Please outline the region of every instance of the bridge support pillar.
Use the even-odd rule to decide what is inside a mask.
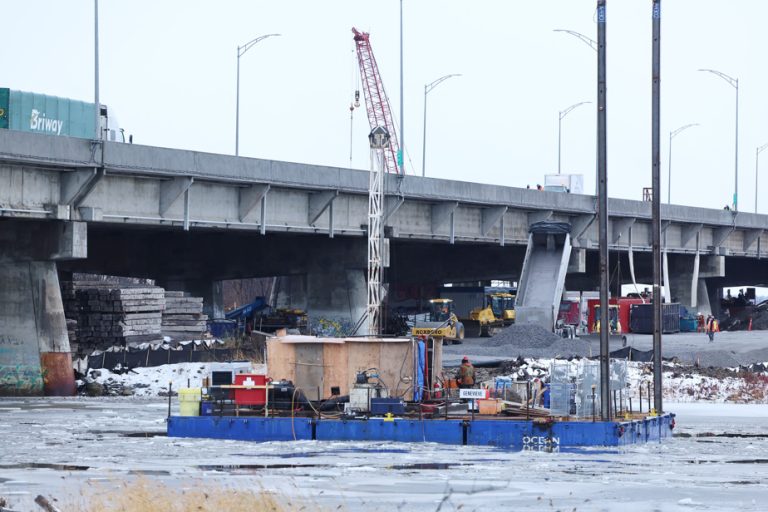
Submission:
[[[278,308],[292,308],[296,309],[307,310],[307,278],[306,274],[297,275],[283,276],[278,278],[275,302],[274,306]]]
[[[700,255],[697,265],[696,256],[676,255],[670,267],[670,291],[672,300],[678,302],[687,308],[694,314],[699,312],[707,316],[713,312],[710,302],[710,298],[706,278],[715,277],[722,277],[724,273],[724,260],[722,256]]]
[[[281,277],[276,306],[304,309],[307,313],[312,333],[324,336],[342,336],[356,334],[365,334],[362,328],[357,330],[353,329],[366,311],[367,299],[366,274],[365,274],[367,250],[366,239],[338,239],[338,242],[317,244],[312,252],[312,257],[307,259],[304,274]]]
[[[8,221],[0,223],[0,395],[11,396],[28,395],[68,396],[74,394],[75,388],[71,354],[57,272],[57,260],[86,257],[86,227],[85,223]]]

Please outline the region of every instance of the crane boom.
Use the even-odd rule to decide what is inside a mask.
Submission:
[[[384,152],[384,157],[386,172],[398,174],[404,174],[403,165],[398,165],[398,155],[400,148],[388,98],[384,88],[373,51],[370,44],[369,33],[359,31],[355,28],[352,28],[361,75],[366,104],[367,115],[371,129],[381,126],[386,128],[389,135],[389,143]]]

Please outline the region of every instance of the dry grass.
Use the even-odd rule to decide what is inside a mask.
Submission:
[[[320,507],[296,502],[285,496],[277,495],[261,490],[254,491],[221,487],[214,487],[198,482],[193,482],[189,489],[172,487],[167,484],[141,478],[134,481],[124,483],[115,488],[96,488],[81,493],[80,503],[67,506],[63,509],[81,512],[199,512],[203,511],[252,512],[291,512],[307,510],[320,510]]]

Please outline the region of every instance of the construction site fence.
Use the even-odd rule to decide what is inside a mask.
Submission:
[[[212,348],[202,344],[189,343],[175,348],[160,346],[155,348],[149,347],[138,349],[129,347],[124,349],[104,352],[87,356],[85,365],[78,365],[81,367],[85,366],[89,369],[113,368],[119,365],[130,368],[145,367],[153,367],[168,364],[204,362],[230,361],[236,358],[238,350],[229,348]]]

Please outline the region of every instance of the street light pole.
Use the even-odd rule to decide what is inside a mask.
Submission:
[[[101,140],[102,134],[100,127],[100,113],[99,68],[99,27],[98,0],[94,0],[94,92],[95,114],[95,136],[96,140]]]
[[[709,72],[718,76],[724,80],[735,89],[735,158],[735,180],[733,200],[733,207],[734,211],[738,211],[738,142],[739,98],[739,80],[719,71],[710,69],[699,69],[699,71]]]
[[[236,93],[236,148],[235,155],[239,157],[239,111],[240,81],[240,57],[246,53],[253,46],[264,39],[275,36],[279,36],[282,34],[267,34],[253,39],[242,46],[237,46],[237,70]]]
[[[422,177],[425,176],[426,147],[427,107],[427,94],[441,83],[450,78],[460,76],[462,74],[448,74],[450,75],[445,75],[424,86],[424,103],[423,126],[423,137],[422,160]]]
[[[671,204],[671,180],[672,158],[672,142],[673,138],[683,131],[687,129],[698,125],[698,123],[691,123],[678,128],[670,132],[669,137],[669,145],[668,152],[669,150],[668,161],[668,204]]]
[[[590,104],[590,101],[585,101],[574,104],[559,112],[558,131],[558,175],[561,174],[561,142],[562,124],[562,120],[573,110],[579,106],[586,104]]]
[[[572,30],[562,29],[555,29],[554,32],[562,32],[577,38],[599,54],[597,41],[583,34]],[[599,195],[600,182],[599,171],[598,172],[599,162],[596,163],[595,184],[595,197]],[[597,137],[600,138],[599,127]],[[596,161],[599,160],[599,155],[596,156]],[[603,4],[603,14],[605,7]]]
[[[758,182],[759,160],[759,156],[761,152],[768,148],[768,142],[756,148],[756,156],[755,179],[755,213],[758,214]]]
[[[400,46],[399,47],[400,85],[400,135],[399,139],[400,145],[400,149],[399,162],[397,162],[397,167],[402,178],[405,174],[405,144],[404,121],[404,92],[403,59],[403,0],[400,0],[399,11]]]

